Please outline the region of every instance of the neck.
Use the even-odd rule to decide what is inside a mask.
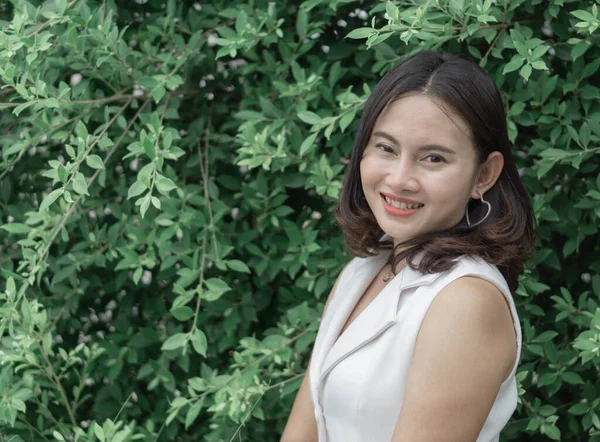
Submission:
[[[395,253],[398,253],[403,251],[407,249],[409,247],[404,247],[396,248],[402,241],[398,239],[394,238],[393,245],[394,245],[394,249]]]
[[[398,274],[406,265],[406,259],[402,259],[399,263],[398,262],[395,268],[394,274]],[[384,265],[383,269],[386,274],[392,273],[392,267],[388,260]],[[391,253],[388,258],[391,259]]]

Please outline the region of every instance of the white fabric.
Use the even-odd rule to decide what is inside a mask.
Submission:
[[[501,386],[492,408],[476,442],[498,442],[500,432],[507,423],[516,408],[518,395],[515,375],[520,358],[522,338],[518,315],[508,285],[498,269],[482,260],[463,257],[452,271],[433,274],[422,274],[406,267],[395,276],[335,342],[358,300],[391,254],[391,250],[386,250],[373,257],[353,259],[344,271],[319,329],[314,347],[309,377],[311,397],[315,408],[319,442],[390,442],[401,409],[409,370],[420,326],[436,294],[451,281],[466,275],[476,276],[492,283],[504,294],[512,314],[517,342],[517,357],[511,373]]]

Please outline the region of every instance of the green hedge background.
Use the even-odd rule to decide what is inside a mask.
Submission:
[[[600,440],[600,243],[597,233],[600,214],[600,24],[597,1],[559,0],[442,0],[385,2],[350,0],[265,1],[85,0],[11,1],[0,6],[0,433],[9,441],[278,441],[308,361],[326,296],[341,269],[350,259],[333,216],[360,111],[372,88],[385,72],[409,54],[428,48],[469,54],[493,75],[505,99],[511,140],[525,184],[533,199],[539,227],[536,262],[522,276],[515,297],[524,332],[518,408],[502,435],[502,441]]]

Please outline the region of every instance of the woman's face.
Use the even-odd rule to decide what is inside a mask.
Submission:
[[[361,185],[367,201],[381,229],[394,239],[394,244],[407,240],[421,234],[443,230],[454,226],[463,218],[469,198],[477,198],[475,183],[478,169],[476,151],[470,136],[469,127],[463,119],[444,108],[445,113],[433,99],[423,95],[410,95],[401,98],[385,107],[376,122],[360,163]],[[384,195],[395,200],[392,204],[384,199]]]

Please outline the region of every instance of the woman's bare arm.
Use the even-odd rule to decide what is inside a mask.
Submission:
[[[487,418],[503,381],[508,377],[518,356],[515,332],[509,307],[502,293],[491,283],[476,277],[467,276],[457,279],[441,290],[432,303],[423,322],[417,338],[415,350],[409,373],[404,400],[391,442],[457,442],[476,441]]]
[[[309,377],[310,367],[312,360],[312,354],[303,380],[299,389],[284,431],[279,442],[317,442],[318,438],[317,425],[314,413],[314,405],[310,396],[309,383]],[[323,317],[334,294],[341,276],[347,265],[346,265],[339,275],[327,299],[322,316]]]

